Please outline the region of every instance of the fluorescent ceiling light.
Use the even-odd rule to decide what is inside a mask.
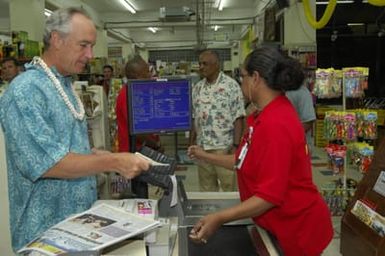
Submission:
[[[52,15],[52,11],[48,9],[45,8],[44,10],[44,14],[47,18],[48,17]]]
[[[224,0],[219,0],[218,9],[220,11],[222,11],[223,10]]]
[[[366,24],[364,23],[349,23],[346,25],[351,26],[363,26]]]
[[[337,3],[338,4],[350,4],[355,2],[352,0],[338,0]],[[316,4],[319,5],[326,5],[330,2],[328,1],[317,1]]]
[[[132,3],[128,0],[120,0],[120,3],[128,10],[132,13],[135,14],[136,12],[136,11]]]
[[[158,29],[154,27],[148,27],[147,29],[153,33],[156,33]]]

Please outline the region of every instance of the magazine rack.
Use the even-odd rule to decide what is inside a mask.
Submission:
[[[375,186],[382,172],[385,171],[385,140],[382,140],[380,145],[374,156],[373,161],[367,173],[360,182],[354,196],[350,202],[342,219],[341,228],[341,243],[340,250],[342,255],[353,256],[359,256],[364,255],[368,256],[373,255],[378,256],[385,255],[385,237],[380,234],[381,232],[384,236],[384,231],[380,226],[380,230],[373,228],[362,221],[351,212],[358,200],[364,201],[371,205],[374,212],[383,217],[385,216],[385,196],[382,195],[374,190]],[[384,187],[385,183],[382,182]]]

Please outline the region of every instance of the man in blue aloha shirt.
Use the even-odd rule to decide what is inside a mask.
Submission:
[[[53,225],[71,215],[88,209],[97,198],[95,174],[107,171],[116,172],[127,178],[133,178],[150,167],[147,161],[129,153],[114,154],[109,152],[91,151],[89,144],[83,106],[71,85],[71,75],[81,73],[87,63],[93,56],[92,48],[96,40],[96,29],[94,23],[83,10],[76,8],[69,8],[56,11],[47,19],[44,37],[45,50],[42,58],[36,57],[26,66],[27,70],[13,80],[10,87],[0,100],[0,120],[5,136],[8,173],[8,178],[12,247],[16,251]]]

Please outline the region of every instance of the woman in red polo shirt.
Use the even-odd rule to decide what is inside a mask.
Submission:
[[[275,48],[258,48],[248,55],[241,71],[242,89],[245,96],[258,109],[248,117],[247,128],[242,142],[235,155],[230,155],[219,158],[208,153],[196,146],[189,147],[188,152],[191,158],[196,158],[230,168],[234,168],[237,173],[239,190],[242,203],[236,206],[206,216],[196,223],[189,237],[197,242],[206,242],[209,238],[222,224],[239,219],[251,217],[256,224],[266,229],[276,237],[281,248],[286,256],[295,255],[320,255],[332,239],[333,231],[329,209],[312,181],[311,164],[308,154],[304,129],[294,108],[283,92],[289,90],[295,90],[302,84],[304,77],[302,69],[298,61],[282,56]]]

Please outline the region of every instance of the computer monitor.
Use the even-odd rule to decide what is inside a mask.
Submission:
[[[153,133],[162,133],[183,131],[187,131],[191,129],[192,125],[191,81],[188,79],[158,79],[156,80],[129,80],[128,85],[127,92],[130,135]]]

